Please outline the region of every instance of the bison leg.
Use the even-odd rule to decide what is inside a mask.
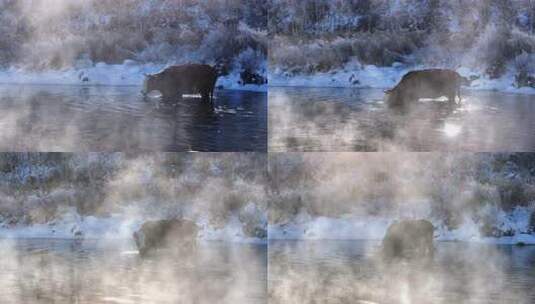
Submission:
[[[455,104],[456,102],[456,95],[457,95],[454,91],[454,93],[449,95],[448,98],[448,102],[451,104]]]
[[[209,101],[210,101],[210,96],[209,92],[205,91],[204,91],[202,92],[201,93],[202,99],[204,102]]]
[[[414,101],[415,98],[414,98],[413,94],[409,93],[404,93],[406,94],[401,94],[399,100],[400,98],[400,101],[401,105],[405,106]]]
[[[164,98],[168,99],[173,98],[181,98],[182,94],[174,90],[168,89],[166,89],[161,92]]]

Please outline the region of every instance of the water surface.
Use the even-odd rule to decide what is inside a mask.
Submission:
[[[468,151],[477,152],[510,151],[535,151],[535,96],[484,91],[462,91],[462,103],[457,106],[450,106],[447,102],[438,100],[421,100],[406,108],[389,108],[383,100],[385,94],[380,90],[366,89],[318,88],[269,88],[269,151]]]
[[[535,246],[516,247],[512,246],[440,242],[435,244],[436,250],[434,258],[430,263],[421,264],[419,260],[411,261],[386,262],[379,258],[379,242],[359,241],[269,241],[269,271],[268,292],[271,303],[432,303],[535,303]]]
[[[60,152],[99,151],[267,151],[267,93],[224,90],[217,90],[214,109],[199,98],[185,98],[180,101],[163,101],[157,98],[142,98],[138,87],[105,87],[0,85],[0,151],[56,151]]]
[[[130,243],[123,242],[100,242],[87,240],[81,243],[68,240],[20,239],[18,240],[0,240],[0,280],[1,284],[0,303],[12,304],[37,303],[174,303],[265,303],[266,296],[267,264],[267,245],[258,245],[215,242],[202,242],[194,256],[175,255],[164,251],[142,260]]]

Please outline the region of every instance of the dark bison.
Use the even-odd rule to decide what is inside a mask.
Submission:
[[[428,220],[405,220],[403,221],[393,223],[388,229],[382,243],[383,256],[388,259],[397,258],[425,258],[432,257],[434,252],[433,239],[434,227]]]
[[[393,89],[386,91],[388,104],[393,106],[400,105],[405,105],[412,101],[416,101],[420,98],[436,98],[446,96],[450,103],[455,103],[455,97],[458,96],[460,101],[461,97],[460,92],[460,85],[466,81],[456,72],[451,70],[441,69],[428,69],[426,70],[412,71],[405,74],[397,85]]]
[[[138,231],[134,233],[133,237],[140,253],[143,256],[153,251],[161,248],[165,248],[177,250],[189,250],[194,248],[195,246],[198,230],[197,225],[191,221],[183,219],[172,219],[170,220],[162,220],[145,222]]]
[[[218,72],[212,66],[201,64],[184,64],[186,65],[172,66],[167,68],[159,73],[151,75],[146,75],[143,90],[143,94],[147,94],[155,90],[159,91],[164,98],[180,97],[184,94],[200,94],[204,100],[212,101],[215,86],[218,76]]]

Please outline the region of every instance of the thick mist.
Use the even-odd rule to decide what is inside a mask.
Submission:
[[[49,302],[62,303],[211,303],[264,303],[266,298],[267,262],[267,199],[265,191],[267,172],[267,159],[265,154],[245,153],[149,153],[145,154],[99,153],[76,154],[62,153],[1,153],[0,158],[0,248],[3,289],[0,301],[7,303]],[[132,234],[146,221],[172,218],[187,219],[197,223],[199,233],[195,248],[178,254],[171,248],[164,248],[146,256],[139,255]]]
[[[269,301],[275,303],[359,303],[363,304],[378,303],[398,303],[402,304],[437,303],[502,303],[506,302],[523,303],[531,303],[535,297],[530,287],[534,280],[529,270],[534,252],[533,247],[509,248],[482,244],[442,243],[437,244],[434,261],[426,265],[417,261],[387,262],[377,258],[380,254],[380,244],[372,242],[346,241],[325,241],[292,242],[276,241],[270,242],[269,251]]]
[[[376,89],[338,88],[285,88],[280,87],[269,90],[269,150],[275,152],[289,151],[294,152],[324,151],[341,152],[351,151],[362,152],[385,152],[406,151],[423,152],[432,151],[495,152],[506,151],[529,152],[535,148],[534,135],[532,131],[535,126],[531,118],[535,113],[531,95],[509,94],[486,91],[471,91],[465,87],[461,88],[461,100],[456,104],[447,103],[444,98],[415,100],[399,107],[389,106],[385,92]],[[385,75],[376,77],[375,82],[389,81],[394,78]]]
[[[268,293],[269,301],[275,303],[483,303],[531,303],[535,297],[530,287],[533,283],[532,270],[534,253],[532,245],[534,224],[533,155],[528,153],[492,154],[448,153],[273,153],[269,157],[270,190],[269,221],[269,270]],[[399,259],[384,258],[381,241],[392,222],[409,219],[427,219],[434,224],[434,257],[428,260],[415,255]]]
[[[247,70],[251,72],[265,73],[265,60],[267,52],[265,37],[267,12],[264,4],[259,1],[212,0],[208,1],[174,0],[140,1],[77,1],[7,0],[0,3],[0,66],[35,71],[77,69],[87,68],[97,63],[120,64],[127,62],[140,64],[151,63],[167,64],[189,62],[202,62],[221,65],[224,71]]]
[[[96,238],[106,236],[105,229],[93,227],[100,220],[111,225],[109,235],[120,232],[131,233],[132,228],[149,219],[184,217],[195,221],[202,226],[205,238],[241,239],[264,239],[266,234],[254,235],[255,231],[265,231],[267,224],[265,214],[267,206],[264,186],[266,163],[265,154],[207,154],[170,153],[131,155],[119,153],[104,154],[4,153],[2,157],[2,190],[1,216],[5,233],[37,225],[53,236],[54,226],[86,228],[88,234],[95,234]],[[132,235],[120,235],[128,239]],[[69,231],[55,231],[61,234]]]
[[[340,71],[355,65],[357,73],[363,73],[367,65],[382,67],[440,67],[454,69],[463,68],[477,77],[496,79],[511,74],[516,77],[515,84],[519,87],[528,86],[525,80],[534,73],[532,61],[534,46],[534,9],[531,1],[411,1],[360,1],[352,2],[315,0],[298,2],[297,1],[273,1],[269,16],[269,31],[273,38],[269,55],[270,66],[275,75],[297,76]],[[348,82],[343,86],[352,86]]]
[[[306,238],[381,239],[389,223],[394,220],[408,218],[424,218],[432,221],[437,229],[436,235],[445,239],[477,240],[492,237],[513,236],[528,233],[534,228],[533,216],[534,188],[532,181],[533,169],[533,157],[530,153],[504,154],[422,153],[310,153],[298,154],[271,154],[269,163],[271,190],[269,216],[274,238]]]

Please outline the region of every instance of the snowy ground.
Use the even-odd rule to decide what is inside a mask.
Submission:
[[[158,219],[143,219],[136,217],[125,216],[124,214],[114,214],[105,218],[92,216],[80,217],[73,209],[68,212],[65,212],[62,218],[45,224],[36,224],[27,226],[21,225],[9,226],[4,223],[0,223],[0,238],[32,238],[55,239],[96,239],[103,240],[126,239],[132,239],[133,233],[138,230],[145,221]],[[265,240],[249,237],[245,235],[242,229],[242,224],[237,218],[233,218],[227,225],[219,228],[215,228],[204,220],[199,220],[197,224],[199,228],[199,232],[198,239],[202,241],[221,241],[243,243],[265,243]]]
[[[411,70],[425,69],[430,67],[407,67],[400,64],[395,64],[391,67],[379,67],[372,65],[361,66],[356,63],[349,63],[343,69],[325,73],[318,73],[310,75],[291,75],[277,68],[271,70],[268,77],[270,86],[309,87],[334,87],[375,88],[386,89],[394,87],[399,81],[404,74]],[[482,76],[478,79],[473,81],[468,89],[475,90],[494,90],[512,93],[531,94],[535,94],[535,89],[526,87],[518,88],[514,87],[514,73],[511,71],[501,78],[492,80]],[[481,74],[466,68],[459,68],[457,72],[464,77],[477,76]]]
[[[270,225],[268,233],[270,239],[289,239],[312,240],[330,239],[341,240],[379,240],[383,238],[389,225],[398,219],[375,216],[349,216],[336,218],[326,217],[317,217],[313,218],[306,214],[301,214],[291,222],[281,225]],[[459,228],[449,231],[440,220],[429,219],[435,227],[435,238],[439,241],[479,242],[501,244],[535,244],[535,234],[527,234],[529,219],[532,209],[519,207],[508,214],[502,211],[498,212],[495,225],[501,230],[514,232],[514,236],[495,238],[482,236],[479,230],[479,225],[472,220],[467,218]],[[413,217],[418,220],[423,217]],[[412,217],[403,217],[407,219]]]
[[[32,72],[12,67],[6,70],[0,70],[0,84],[23,84],[56,85],[76,85],[99,86],[142,86],[145,74],[149,74],[156,73],[164,69],[165,65],[160,65],[150,64],[140,65],[133,61],[127,60],[123,64],[109,65],[104,63],[78,62],[74,68],[63,70],[52,70],[36,72]],[[236,72],[218,79],[217,86],[221,86],[226,89],[267,92],[267,85],[243,85],[238,82],[240,78],[238,73]]]
[[[79,62],[75,68],[64,70],[54,70],[35,72],[31,72],[11,67],[6,70],[0,70],[0,84],[32,84],[65,85],[141,86],[145,75],[161,71],[166,66],[150,64],[140,65],[127,59],[123,64],[111,65],[101,63],[93,64],[89,62]],[[326,73],[318,73],[310,75],[291,75],[277,68],[271,71],[268,77],[270,86],[307,87],[339,87],[372,88],[386,89],[395,86],[402,76],[410,70],[419,69],[424,67],[414,67],[408,68],[399,64],[395,64],[391,67],[379,67],[371,65],[360,66],[354,62],[346,65],[343,69]],[[484,77],[474,80],[468,89],[475,90],[494,90],[512,93],[535,94],[535,89],[526,87],[518,88],[514,87],[514,75],[512,71],[501,78],[492,80]],[[217,85],[226,89],[267,92],[268,85],[243,85],[239,83],[240,75],[236,72],[218,79]],[[457,70],[464,77],[481,75],[464,67]]]
[[[269,239],[275,240],[280,239],[318,240],[325,239],[348,240],[379,240],[383,238],[389,225],[398,219],[376,216],[348,216],[336,218],[326,217],[312,217],[306,214],[301,214],[291,222],[280,225],[270,225],[268,229]],[[45,224],[26,226],[9,227],[0,224],[0,238],[36,238],[77,239],[81,232],[82,238],[93,239],[130,239],[132,235],[142,224],[143,220],[116,214],[106,218],[98,218],[93,216],[81,217],[73,211],[65,214],[62,219]],[[514,235],[500,238],[486,237],[482,236],[479,229],[480,225],[469,218],[465,219],[463,224],[459,228],[452,230],[448,230],[441,221],[430,219],[436,228],[434,237],[439,241],[450,241],[477,242],[501,244],[535,244],[535,234],[528,234],[529,219],[532,209],[522,207],[518,207],[510,213],[498,212],[495,226],[503,231],[512,231]],[[266,241],[245,236],[242,230],[242,225],[238,218],[232,218],[225,227],[215,228],[203,220],[197,221],[200,228],[199,239],[209,241],[224,241],[244,243],[262,243]],[[422,217],[413,217],[417,219]]]

